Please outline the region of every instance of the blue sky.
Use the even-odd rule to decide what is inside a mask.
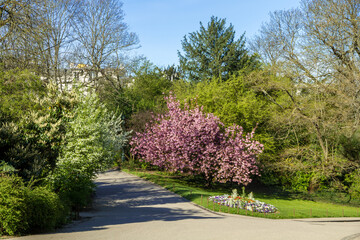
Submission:
[[[181,49],[181,42],[184,36],[191,32],[198,31],[200,27],[200,21],[206,26],[212,16],[216,16],[220,18],[226,18],[227,24],[233,23],[238,38],[244,31],[246,39],[250,39],[257,33],[260,28],[262,23],[268,21],[270,12],[277,10],[284,10],[298,7],[300,4],[299,0],[122,0],[125,17],[124,21],[128,24],[131,32],[136,32],[139,38],[141,47],[135,51],[136,54],[143,55],[158,66],[177,65],[178,61],[177,51]]]

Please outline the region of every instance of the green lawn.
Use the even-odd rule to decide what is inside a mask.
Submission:
[[[211,196],[227,194],[231,194],[232,189],[221,185],[217,185],[211,189],[205,188],[202,182],[190,177],[186,177],[155,171],[145,171],[139,170],[135,171],[127,169],[123,169],[121,170],[138,176],[164,187],[169,190],[180,195],[196,204],[215,211],[228,212],[236,214],[270,218],[277,218],[281,219],[288,218],[308,218],[312,217],[316,218],[323,217],[360,217],[360,207],[348,206],[335,204],[298,199],[295,197],[277,193],[272,193],[261,191],[254,191],[254,196],[256,199],[266,203],[271,204],[278,208],[278,212],[270,214],[256,213],[251,212],[240,209],[226,208],[228,207],[213,204],[213,202],[206,200]],[[238,192],[241,190],[239,187]]]

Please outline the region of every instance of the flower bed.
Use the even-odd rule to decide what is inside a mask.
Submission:
[[[227,194],[219,196],[213,196],[208,199],[212,201],[217,204],[227,206],[227,207],[238,208],[250,211],[264,213],[274,213],[278,210],[275,206],[258,201],[260,200],[255,200],[252,193],[250,193],[247,197],[243,192],[242,196],[237,195],[237,191],[238,190],[234,189],[232,195],[227,195]]]

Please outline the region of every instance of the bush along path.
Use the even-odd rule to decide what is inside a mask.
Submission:
[[[117,154],[127,142],[129,133],[123,130],[122,118],[119,114],[109,111],[96,94],[92,93],[85,94],[79,89],[74,88],[72,92],[60,92],[56,86],[50,84],[45,99],[38,99],[39,104],[45,111],[35,111],[18,126],[12,123],[0,124],[0,235],[17,235],[51,231],[69,221],[78,218],[78,213],[89,205],[95,189],[94,180],[97,173],[111,166],[115,160]],[[21,140],[21,144],[15,141]]]
[[[240,205],[234,202],[232,206],[230,198],[233,194],[228,194],[232,190],[221,188],[216,188],[211,189],[199,187],[201,183],[196,181],[193,177],[188,177],[171,174],[163,172],[153,171],[135,170],[123,169],[123,171],[136,175],[164,187],[169,190],[189,200],[198,205],[215,212],[219,212],[228,213],[265,218],[280,219],[305,218],[325,218],[360,217],[360,206],[350,206],[304,200],[287,196],[282,196],[278,194],[252,193],[247,194],[243,193],[232,198],[239,200]],[[255,206],[262,205],[261,209]]]

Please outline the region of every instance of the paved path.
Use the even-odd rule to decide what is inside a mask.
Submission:
[[[132,175],[116,171],[111,171],[100,175],[96,182],[98,186],[96,198],[93,211],[82,213],[83,220],[71,224],[55,233],[29,236],[18,238],[22,240],[96,240],[116,240],[180,240],[193,239],[198,240],[245,239],[253,240],[262,239],[271,240],[276,239],[295,240],[299,239],[304,240],[360,240],[360,218],[332,219],[282,220],[276,220],[257,218],[226,214],[217,214],[202,209],[166,190]]]

